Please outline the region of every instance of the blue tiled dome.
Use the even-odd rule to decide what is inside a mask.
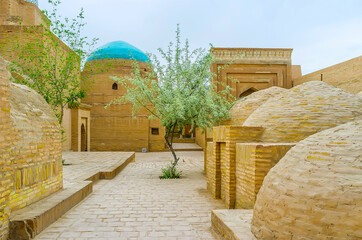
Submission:
[[[97,49],[92,53],[90,55],[87,60],[88,63],[88,61],[105,59],[128,59],[135,60],[143,62],[148,62],[149,60],[148,56],[143,52],[129,43],[122,41],[114,41],[116,42],[111,42],[102,46]]]
[[[38,7],[38,0],[26,0],[26,1],[36,4]]]

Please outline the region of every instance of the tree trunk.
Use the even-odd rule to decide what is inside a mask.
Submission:
[[[174,159],[171,165],[170,172],[170,177],[173,178],[174,176],[174,170],[179,160],[179,159],[176,155],[175,151],[172,145],[173,139],[173,133],[172,131],[171,137],[171,141],[170,143],[169,136],[170,133],[172,130],[173,132],[176,125],[177,124],[175,124],[168,129],[167,128],[165,139],[168,146],[169,147]]]

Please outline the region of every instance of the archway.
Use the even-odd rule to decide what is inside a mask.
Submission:
[[[248,89],[239,95],[239,98],[243,98],[257,91],[257,90],[253,88],[250,88]]]
[[[86,129],[83,123],[81,126],[81,150],[82,152],[87,151],[87,136]]]

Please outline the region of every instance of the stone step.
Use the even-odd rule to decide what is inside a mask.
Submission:
[[[251,231],[251,222],[253,214],[253,210],[245,209],[222,209],[218,210],[213,210],[211,213],[211,221],[212,227],[217,233],[223,237],[223,239],[230,240],[257,240],[254,236]]]
[[[58,219],[65,213],[81,201],[92,192],[92,181],[83,181],[76,184],[74,184],[51,195],[22,209],[12,212],[10,219],[10,239],[29,239],[33,238],[52,223]]]

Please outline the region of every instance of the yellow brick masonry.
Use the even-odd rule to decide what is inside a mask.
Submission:
[[[10,75],[6,67],[5,61],[0,57],[0,172],[0,240],[7,239],[8,235],[9,221],[9,216],[13,210],[22,208],[53,193],[62,188],[62,183],[61,138],[58,121],[53,112],[42,97],[33,90],[25,86],[17,84],[10,83]]]
[[[362,239],[362,230],[361,226],[362,206],[361,178],[362,174],[361,161],[362,139],[362,121],[360,120],[326,130],[311,136],[300,142],[285,155],[266,177],[258,195],[254,209],[252,224],[252,231],[258,239]]]
[[[262,142],[273,143],[295,143],[300,141],[311,135],[326,129],[330,128],[358,119],[362,119],[362,99],[353,94],[319,81],[312,81],[297,86],[284,92],[273,98],[271,98],[251,114],[248,119],[244,122],[243,126],[256,127],[264,127],[265,130],[262,136]]]
[[[236,146],[236,203],[235,208],[252,209],[254,206],[257,195],[265,177],[271,168],[275,166],[279,161],[295,144],[289,143],[276,143],[272,144],[264,143],[237,143]]]
[[[357,94],[358,92],[362,91],[362,56],[360,56],[349,60],[317,71],[303,76],[295,80],[294,85],[298,85],[310,81],[322,81],[334,86],[342,89],[349,92]]]
[[[215,198],[220,198],[224,200],[225,204],[228,208],[234,208],[235,204],[235,193],[236,189],[235,180],[235,165],[236,143],[239,142],[258,142],[262,133],[263,129],[256,127],[228,126],[221,126],[213,128],[213,156],[210,161],[208,159],[208,166],[209,166],[207,179],[209,188]]]
[[[8,206],[8,202],[10,197],[9,195],[13,187],[12,175],[10,165],[11,165],[10,156],[10,144],[12,140],[9,133],[11,121],[10,116],[10,103],[9,99],[10,91],[10,83],[9,79],[10,75],[5,66],[4,61],[1,57],[0,60],[0,239],[6,239],[8,234],[9,221],[8,219],[10,212],[10,207]]]
[[[62,188],[61,139],[58,122],[53,112],[42,97],[33,90],[23,85],[11,83],[10,88],[10,93],[11,116],[12,122],[11,129],[14,136],[11,152],[11,158],[15,184],[14,189],[10,197],[10,205],[12,210],[19,209],[52,193]]]

